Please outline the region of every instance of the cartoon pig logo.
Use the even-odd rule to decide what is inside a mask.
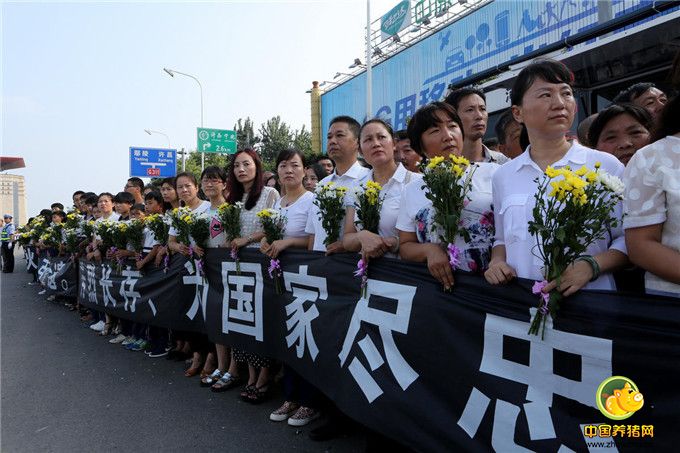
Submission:
[[[619,420],[625,419],[629,417],[635,412],[641,409],[644,404],[644,398],[642,393],[640,393],[636,385],[629,379],[622,376],[615,376],[606,380],[598,387],[597,396],[597,403],[598,407],[603,414],[610,419]]]

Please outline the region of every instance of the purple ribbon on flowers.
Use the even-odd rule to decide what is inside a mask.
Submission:
[[[366,261],[361,258],[357,263],[357,269],[354,273],[354,276],[361,277],[361,286],[360,284],[361,292],[361,296],[366,298],[367,292],[367,282],[368,278],[367,273],[368,265]]]
[[[357,269],[354,273],[354,276],[358,277],[362,277],[366,274],[367,270],[367,265],[363,259],[362,257],[357,263]]]
[[[236,247],[232,247],[231,249],[230,256],[233,260],[237,260],[238,258],[238,250]]]
[[[541,296],[543,302],[539,308],[540,313],[547,316],[548,310],[549,294],[543,293],[542,291],[549,283],[545,280],[541,281],[536,281],[532,288],[532,293]]]
[[[281,267],[280,266],[280,261],[276,259],[271,259],[268,271],[270,278],[274,279],[274,273],[276,270],[276,276],[279,276]]]
[[[196,262],[196,265],[197,271],[199,275],[203,275],[203,266],[202,259],[198,259],[194,262]]]
[[[449,243],[447,247],[447,250],[449,258],[449,263],[452,269],[453,270],[457,269],[460,264],[460,255],[461,251],[455,244]]]

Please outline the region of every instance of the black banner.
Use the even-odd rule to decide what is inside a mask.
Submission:
[[[31,259],[35,261],[26,265],[31,269],[36,265],[37,279],[48,293],[56,295],[75,298],[78,281],[77,274],[76,264],[72,258],[63,256],[57,257],[51,257],[46,253],[39,254],[32,250],[32,255]]]
[[[27,263],[26,268],[27,272],[35,274],[37,272],[39,264],[39,254],[36,250],[34,246],[25,246],[24,249],[25,258]]]
[[[225,249],[210,249],[202,266],[205,276],[197,274],[192,263],[174,256],[167,272],[156,268],[140,273],[127,264],[121,276],[115,272],[115,264],[80,263],[79,298],[83,304],[129,319],[169,327],[206,332],[213,341],[281,359],[331,398],[348,416],[419,451],[507,451],[597,451],[597,445],[610,451],[671,450],[680,440],[675,424],[680,417],[680,390],[674,381],[680,370],[680,306],[677,299],[648,296],[643,299],[614,293],[584,291],[566,301],[543,338],[527,335],[531,313],[537,301],[530,289],[533,282],[524,281],[503,287],[491,287],[481,277],[457,272],[455,290],[445,294],[423,266],[386,258],[370,262],[367,299],[360,298],[359,280],[353,276],[357,257],[349,254],[327,257],[319,253],[295,251],[281,255],[285,293],[277,296],[267,271],[269,260],[256,251],[241,250],[240,274]],[[617,374],[632,379],[644,396],[644,406],[625,421],[609,420],[596,407],[596,391],[601,382]],[[602,423],[621,427],[615,437],[592,435]]]

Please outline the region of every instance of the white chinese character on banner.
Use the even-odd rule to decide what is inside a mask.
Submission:
[[[53,273],[50,265],[50,261],[45,258],[42,263],[38,269],[38,279],[42,285],[47,285],[49,276]]]
[[[90,263],[86,264],[87,288],[87,292],[89,301],[96,304],[98,303],[97,299],[96,282],[96,273],[95,275],[96,268],[94,264]]]
[[[33,249],[32,248],[28,248],[24,250],[26,250],[27,270],[28,271],[29,271],[33,268],[37,269],[37,264],[35,260],[35,253]]]
[[[291,291],[294,298],[292,302],[285,307],[287,316],[286,326],[289,333],[286,338],[288,348],[297,342],[296,351],[298,359],[303,357],[306,345],[314,362],[319,352],[313,334],[311,322],[319,316],[319,312],[314,302],[318,299],[326,300],[328,296],[326,279],[318,276],[311,276],[307,274],[308,266],[303,265],[299,267],[299,273],[283,272],[286,291]],[[304,302],[311,302],[310,310],[305,310]],[[296,285],[301,285],[315,290],[304,288]]]
[[[263,287],[263,277],[260,263],[240,263],[241,276],[236,273],[236,262],[222,262],[222,279],[224,288],[223,295],[222,326],[223,333],[237,332],[254,337],[258,341],[263,341],[263,314],[262,309]]]
[[[102,277],[99,281],[100,285],[102,288],[103,302],[105,307],[110,303],[114,308],[116,304],[115,299],[111,296],[111,291],[113,288],[113,283],[110,277],[112,270],[111,266],[108,264],[104,264],[102,267]]]
[[[186,314],[189,319],[193,320],[198,312],[198,309],[201,308],[204,322],[206,318],[207,296],[209,287],[204,277],[195,271],[194,267],[191,261],[186,261],[185,266],[190,275],[186,276],[183,276],[183,283],[186,285],[195,285],[195,292],[192,305]]]
[[[142,157],[148,157],[148,151],[146,150],[142,150]]]
[[[141,297],[139,292],[135,290],[135,286],[141,275],[140,271],[131,269],[131,266],[127,265],[125,270],[120,274],[126,278],[122,281],[119,293],[125,299],[124,308],[127,312],[129,306],[131,312],[135,313],[137,299]]]
[[[139,150],[133,150],[133,155],[136,157],[140,157],[141,155],[141,151]]]
[[[166,157],[168,158],[172,158],[173,156],[173,152],[171,151],[167,151],[166,153]]]
[[[402,389],[406,390],[419,376],[405,360],[396,346],[393,336],[394,331],[404,334],[408,334],[408,328],[413,299],[416,291],[416,287],[369,279],[368,284],[368,292],[366,298],[359,299],[350,322],[349,328],[339,355],[341,368],[345,364],[360,331],[362,322],[374,325],[378,328],[383,345],[385,356],[385,360],[368,334],[356,343],[364,354],[372,372],[384,364],[386,360],[391,372]],[[370,403],[383,393],[382,389],[356,356],[351,359],[348,369]],[[396,304],[396,310],[386,311],[368,307],[371,295],[393,300]]]
[[[161,151],[158,152],[158,157],[160,158],[164,158],[165,156],[165,152]]]
[[[555,394],[577,401],[587,406],[596,407],[595,391],[601,382],[612,375],[612,340],[604,339],[554,330],[549,319],[544,338],[528,334],[529,323],[487,314],[484,327],[484,346],[480,372],[527,385],[526,402],[521,406],[499,399],[495,401],[495,409],[493,418],[492,447],[498,450],[531,451],[513,443],[518,415],[524,410],[529,430],[529,436],[532,441],[557,438],[550,411]],[[458,424],[470,437],[474,437],[491,402],[490,398],[474,386]],[[575,380],[555,374],[553,370],[553,359],[555,350],[579,356],[581,361],[580,380]],[[529,350],[528,365],[504,358],[504,338],[510,338],[527,343]]]

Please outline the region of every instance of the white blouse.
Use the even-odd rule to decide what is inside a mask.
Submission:
[[[495,163],[479,162],[474,172],[469,193],[470,201],[461,213],[461,219],[462,225],[470,236],[470,242],[466,243],[462,235],[457,238],[455,244],[463,252],[460,267],[463,271],[482,272],[488,268],[494,235],[493,211],[491,187],[492,176],[501,165]],[[433,217],[432,202],[426,197],[427,189],[421,179],[411,183],[405,188],[396,228],[402,231],[415,233],[419,243],[440,243],[441,228],[435,228]],[[465,173],[472,171],[470,166]]]
[[[279,193],[273,188],[268,186],[264,186],[257,202],[249,211],[244,208],[249,194],[245,193],[241,201],[245,204],[240,213],[241,231],[241,235],[245,238],[258,231],[262,231],[262,227],[257,217],[256,218],[257,213],[264,209],[273,208],[280,197]],[[248,245],[248,247],[259,248],[260,246],[259,241]]]
[[[530,158],[530,146],[524,153],[499,168],[493,177],[492,184],[495,225],[495,245],[505,245],[507,263],[516,270],[518,277],[536,280],[543,280],[543,260],[533,254],[538,244],[537,238],[528,234],[528,222],[533,219],[532,211],[535,205],[534,195],[537,191],[536,178],[540,181],[545,172]],[[625,167],[612,155],[585,147],[574,141],[564,157],[552,165],[553,168],[561,168],[569,165],[573,169],[577,169],[584,165],[592,170],[597,162],[601,162],[601,170],[620,178]],[[585,253],[593,256],[611,249],[626,253],[625,242],[622,225],[612,230],[612,238],[607,236],[591,244]],[[601,274],[597,280],[586,285],[584,289],[602,289],[611,290],[616,289],[612,273]],[[615,209],[614,215],[618,218],[622,219],[622,202]]]
[[[668,136],[660,140],[638,150],[629,161],[624,173],[625,192],[624,207],[625,212],[624,229],[663,224],[660,243],[680,253],[680,137]],[[648,271],[645,276],[646,289],[680,294],[680,285],[666,281]]]
[[[273,208],[279,211],[282,216],[286,218],[286,222],[284,236],[286,238],[296,238],[309,236],[305,231],[307,223],[308,217],[313,205],[314,196],[312,192],[306,192],[293,203],[286,207],[281,207],[281,199],[277,200]]]

